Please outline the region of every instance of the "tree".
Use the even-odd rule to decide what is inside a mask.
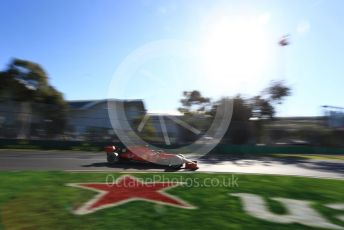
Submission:
[[[269,101],[275,103],[280,104],[283,102],[284,98],[291,95],[291,91],[290,87],[286,86],[284,82],[285,81],[272,81],[269,87],[265,89],[265,90],[269,96]]]
[[[190,91],[183,91],[183,97],[180,101],[182,106],[177,109],[183,114],[182,120],[186,123],[197,129],[202,132],[206,131],[210,126],[213,118],[211,114],[212,108],[212,104],[210,98],[202,96],[201,92],[197,90]],[[195,134],[195,133],[187,129],[182,128],[180,131],[180,137],[183,141],[188,142],[193,142],[198,138],[199,134]]]
[[[282,81],[272,81],[269,86],[265,89],[263,90],[261,94],[250,99],[253,112],[253,117],[259,119],[270,119],[274,118],[276,111],[275,106],[281,104],[285,98],[286,97],[291,95],[291,91],[290,87],[286,86],[284,82]]]
[[[291,91],[290,87],[286,86],[283,81],[272,81],[267,88],[263,90],[261,94],[250,99],[251,103],[252,111],[252,118],[254,118],[254,129],[256,141],[261,142],[263,141],[263,137],[264,123],[269,120],[274,119],[276,112],[276,106],[282,103],[286,97],[291,95]]]
[[[211,105],[210,98],[204,97],[203,97],[199,91],[195,90],[191,91],[184,91],[183,93],[183,97],[180,101],[182,105],[182,107],[178,108],[179,112],[183,113],[185,115],[200,114],[204,113],[209,109]]]
[[[249,120],[252,115],[252,109],[248,101],[240,95],[238,95],[233,98],[233,112],[231,122],[228,129],[223,138],[222,141],[223,142],[235,144],[244,144],[250,139],[251,135]]]
[[[276,113],[276,106],[282,103],[285,98],[291,94],[291,89],[282,81],[274,81],[258,95],[251,98],[244,98],[239,94],[233,98],[233,112],[230,125],[222,141],[223,142],[235,144],[246,144],[251,137],[255,136],[257,141],[261,141],[262,139],[265,120],[269,120],[274,118]],[[212,119],[215,117],[218,106],[220,106],[220,101],[211,102],[210,98],[204,98],[198,90],[184,92],[181,101],[182,107],[177,109],[184,114],[184,121],[195,126],[200,126],[200,119],[195,119],[195,115],[202,114],[210,117],[207,120],[207,125],[201,124],[203,130],[210,127],[209,123],[211,123]],[[191,133],[187,133],[184,136],[192,140],[196,138]]]
[[[0,73],[0,96],[6,100],[12,100],[20,102],[22,108],[20,113],[21,131],[17,137],[26,138],[28,134],[30,119],[31,114],[35,113],[42,117],[46,133],[50,136],[62,133],[66,124],[66,117],[67,105],[61,93],[56,90],[53,86],[49,85],[47,75],[43,68],[38,64],[29,61],[18,59],[13,59],[6,70]]]

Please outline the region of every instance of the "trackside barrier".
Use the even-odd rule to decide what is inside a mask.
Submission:
[[[266,154],[279,153],[284,154],[282,153],[291,154],[344,154],[344,148],[317,147],[319,146],[266,146],[244,145],[238,145],[218,144],[213,151],[214,153],[227,154]]]
[[[7,139],[0,139],[0,149],[31,149],[54,150],[70,150],[93,151],[103,151],[104,146],[111,145],[123,146],[123,144],[119,142],[108,142],[72,141],[48,140],[29,140]],[[274,153],[299,154],[344,154],[344,148],[332,148],[328,147],[308,146],[266,146],[242,145],[218,144],[212,151],[213,153],[222,154],[270,154]],[[171,148],[181,146],[168,146]]]

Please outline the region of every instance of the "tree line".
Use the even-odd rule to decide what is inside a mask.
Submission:
[[[6,102],[17,102],[20,106],[19,116],[17,127],[19,127],[20,131],[17,137],[24,139],[28,137],[30,131],[35,130],[40,130],[44,132],[46,137],[52,137],[64,133],[67,128],[67,116],[68,106],[61,92],[60,92],[50,84],[48,76],[44,69],[38,64],[30,61],[19,59],[12,59],[6,68],[0,72],[0,100],[3,105]],[[257,138],[258,143],[265,122],[274,118],[276,113],[276,106],[282,103],[285,98],[291,94],[291,89],[282,81],[273,81],[268,87],[262,90],[260,94],[249,98],[245,98],[241,95],[236,95],[233,99],[233,111],[231,124],[224,137],[223,141],[239,144],[245,143],[253,136]],[[187,91],[182,93],[181,105],[178,109],[183,115],[183,119],[191,125],[198,126],[202,130],[206,129],[208,124],[214,116],[219,105],[219,101],[213,101],[209,98],[204,96],[197,90]],[[154,131],[151,124],[150,129],[145,128],[144,133],[146,135],[152,136]],[[189,139],[192,141],[193,136],[188,133],[184,133],[184,139]],[[201,120],[193,118],[196,115],[205,115],[206,119]],[[32,122],[33,116],[38,117],[40,122]],[[250,121],[255,120],[253,130]]]
[[[250,139],[254,139],[254,142],[261,142],[263,127],[264,129],[264,123],[274,119],[276,114],[276,106],[282,104],[286,97],[291,96],[291,88],[283,81],[272,81],[269,86],[264,89],[257,95],[252,97],[246,98],[239,94],[233,97],[233,112],[230,125],[222,141],[225,142],[235,144],[246,144]],[[183,115],[185,120],[191,121],[195,115],[203,115],[209,117],[208,124],[215,115],[221,100],[217,101],[213,101],[209,98],[202,95],[200,91],[196,90],[188,91],[183,92],[183,96],[180,101],[181,105],[178,109]],[[201,122],[194,119],[193,124],[197,126],[206,126]],[[191,133],[184,135],[190,137]]]
[[[49,84],[47,73],[44,70],[40,65],[30,61],[18,59],[12,59],[6,69],[0,72],[0,99],[4,105],[4,103],[10,101],[18,102],[20,105],[20,109],[19,126],[21,131],[18,133],[18,138],[26,139],[28,135],[28,131],[33,127],[30,127],[33,113],[40,118],[38,119],[45,121],[34,124],[42,127],[35,127],[36,129],[41,130],[48,136],[55,136],[64,132],[66,125],[66,118],[67,104],[64,99],[63,94]]]

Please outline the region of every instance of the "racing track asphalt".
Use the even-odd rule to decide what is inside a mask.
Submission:
[[[151,164],[133,163],[132,162],[110,165],[106,163],[105,153],[99,152],[57,151],[59,150],[42,151],[34,150],[0,150],[0,171],[8,170],[12,171],[23,170],[56,170],[79,171],[90,171],[143,172],[147,171],[152,172],[172,172],[165,167]],[[197,159],[191,155],[190,159],[198,160],[199,164],[199,172],[224,172],[243,173],[266,174],[291,175],[312,177],[331,178],[344,179],[344,161],[334,160],[315,160],[297,159],[275,158],[261,158],[241,159],[237,158],[213,155]],[[184,168],[177,171],[186,171]]]

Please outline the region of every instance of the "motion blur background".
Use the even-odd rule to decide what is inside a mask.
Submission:
[[[59,1],[49,2],[36,0],[32,1],[2,1],[1,6],[4,13],[0,15],[1,33],[0,41],[2,70],[0,74],[0,142],[2,147],[24,146],[43,145],[45,140],[62,142],[66,145],[92,145],[96,142],[109,143],[119,141],[115,131],[121,127],[112,127],[108,115],[108,104],[125,103],[125,117],[118,118],[128,120],[132,127],[129,131],[138,133],[142,138],[156,144],[166,145],[159,117],[167,115],[180,119],[200,131],[193,133],[169,119],[165,119],[168,135],[172,144],[187,145],[202,136],[210,126],[219,103],[223,98],[234,100],[234,109],[230,126],[220,143],[239,145],[267,145],[278,146],[295,145],[327,147],[343,147],[344,119],[341,84],[343,40],[342,24],[344,19],[340,11],[342,3],[337,1],[253,1],[245,2],[223,1],[154,1],[146,0],[130,2],[120,1]],[[196,55],[190,57],[188,50],[178,55],[157,56],[143,62],[131,75],[125,88],[125,94],[109,96],[109,92],[118,90],[109,88],[109,82],[114,81],[113,74],[123,61],[138,48],[155,41],[165,39],[187,41],[195,47]],[[151,118],[139,129],[140,123],[148,113]]]

